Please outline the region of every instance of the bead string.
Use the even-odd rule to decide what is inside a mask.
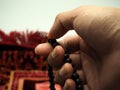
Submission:
[[[50,90],[57,90],[55,88],[54,77],[53,73],[53,69],[48,63],[48,73],[50,85],[49,88],[50,86]]]
[[[83,86],[79,77],[78,73],[75,71],[77,71],[75,67],[72,62],[72,60],[69,56],[69,54],[65,53],[64,59],[64,63],[68,63],[72,65],[73,71],[73,75],[72,73],[71,79],[75,82],[76,86],[76,90],[83,90]],[[50,90],[56,90],[55,87],[54,78],[53,71],[52,67],[48,64],[48,73],[50,85]],[[48,43],[50,43],[51,44],[53,48],[57,46],[57,45],[61,45],[54,39],[48,39]]]

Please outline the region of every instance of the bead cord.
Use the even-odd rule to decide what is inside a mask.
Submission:
[[[75,66],[72,62],[72,60],[69,56],[69,53],[68,55],[66,51],[65,50],[64,63],[68,63],[72,65],[73,71],[73,75],[72,73],[71,79],[75,82],[76,86],[76,90],[83,90],[83,86],[79,77],[78,73],[75,71],[77,71]],[[53,71],[52,67],[48,64],[48,73],[50,85],[50,89],[52,90],[56,90],[55,87],[54,78]],[[48,39],[48,43],[50,43],[51,44],[53,48],[57,46],[57,45],[61,45],[55,40],[57,39]]]
[[[56,90],[54,86],[55,86],[54,80],[53,69],[48,63],[48,73],[50,85],[49,88],[50,86],[50,90]]]
[[[53,69],[48,63],[48,73],[50,85],[49,88],[50,86],[50,90],[57,90],[55,88],[54,77],[53,73]],[[57,39],[48,39],[48,43],[50,43],[51,44],[53,48],[57,46],[58,45],[60,44],[55,40]]]
[[[67,53],[66,55],[65,53],[64,60],[65,63],[70,63],[72,65],[73,71],[73,75],[72,73],[71,79],[75,82],[76,86],[76,90],[83,90],[83,87],[81,81],[77,72],[75,71],[77,71],[75,67],[72,62],[72,60]]]

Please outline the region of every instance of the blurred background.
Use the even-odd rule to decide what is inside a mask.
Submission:
[[[120,0],[0,0],[0,29],[7,33],[11,31],[12,30],[23,31],[27,29],[30,30],[38,30],[48,32],[50,29],[53,23],[55,18],[58,13],[63,12],[68,10],[73,9],[80,6],[81,5],[92,5],[107,6],[120,7]]]
[[[48,72],[47,68],[47,58],[41,55],[36,55],[34,51],[35,46],[39,44],[39,43],[43,43],[47,41],[46,33],[44,32],[49,32],[49,31],[51,27],[54,22],[55,16],[61,12],[62,12],[73,9],[82,5],[88,5],[105,6],[120,7],[120,0],[50,0],[0,0],[0,90],[40,90],[43,86],[49,89],[48,77],[47,72]],[[72,31],[71,31],[66,34],[72,35],[76,32]]]

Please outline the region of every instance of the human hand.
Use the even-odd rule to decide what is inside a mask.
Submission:
[[[75,84],[70,78],[71,75],[73,70],[72,69],[71,65],[67,64],[63,64],[63,59],[65,51],[69,52],[74,64],[78,70],[79,75],[81,80],[82,80],[84,86],[84,90],[119,90],[120,88],[120,70],[119,72],[120,64],[120,54],[119,56],[120,50],[120,39],[119,41],[120,35],[120,9],[110,7],[106,7],[86,6],[82,6],[80,7],[70,11],[64,12],[58,15],[56,18],[55,22],[52,27],[49,33],[48,34],[48,38],[52,38],[56,39],[61,37],[62,36],[69,30],[73,29],[77,32],[78,36],[76,35],[72,37],[66,38],[58,42],[62,45],[58,46],[53,49],[49,43],[47,43],[41,44],[36,47],[35,52],[40,55],[48,56],[48,61],[50,65],[59,70],[58,74],[56,76],[56,82],[60,83],[63,87],[64,90],[75,90]]]

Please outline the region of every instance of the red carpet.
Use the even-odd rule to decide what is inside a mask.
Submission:
[[[10,90],[19,90],[17,89],[19,85],[18,84],[19,79],[21,79],[23,77],[32,77],[39,78],[46,77],[46,74],[42,72],[41,74],[41,71],[46,71],[47,67],[47,62],[45,57],[36,55],[34,52],[34,47],[40,43],[46,42],[47,39],[46,34],[45,32],[35,31],[37,32],[30,31],[22,32],[12,31],[8,34],[7,34],[1,30],[0,31],[0,90],[8,90],[8,85],[10,80],[11,80],[10,75],[11,71],[14,71],[14,77],[12,79],[13,81],[11,85],[12,85],[12,89],[9,89]],[[33,72],[37,70],[38,71],[37,73]],[[21,72],[16,72],[20,70]],[[40,73],[39,71],[40,70]]]

